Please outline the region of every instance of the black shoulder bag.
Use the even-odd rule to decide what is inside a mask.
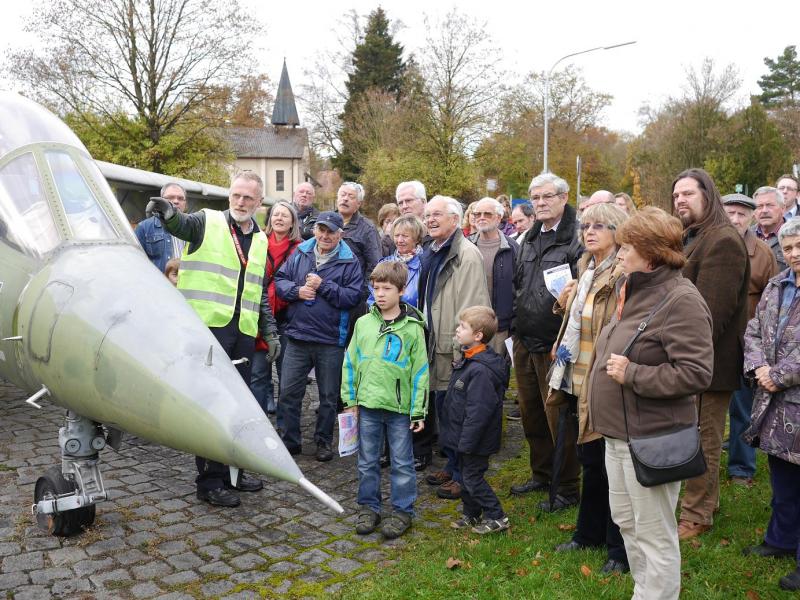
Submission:
[[[627,413],[624,395],[624,387],[621,385],[624,421],[627,440],[637,480],[643,487],[650,487],[667,483],[689,479],[704,474],[707,468],[701,445],[699,430],[699,422],[668,433],[658,434],[645,437],[630,437],[628,430]],[[663,306],[669,297],[667,296],[660,301],[639,326],[621,354],[627,357],[633,344],[645,329],[656,311]]]

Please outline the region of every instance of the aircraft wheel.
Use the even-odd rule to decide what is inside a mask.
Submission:
[[[56,514],[47,514],[39,513],[36,517],[38,526],[52,535],[66,537],[77,534],[93,523],[95,517],[96,505],[88,506]],[[59,467],[51,467],[36,482],[33,500],[37,503],[42,500],[50,500],[62,494],[73,492],[77,488],[76,484],[65,479]]]

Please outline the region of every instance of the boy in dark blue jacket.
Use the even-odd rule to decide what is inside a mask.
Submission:
[[[462,347],[463,357],[455,363],[442,410],[447,412],[446,427],[439,432],[439,445],[456,449],[463,481],[462,488],[463,517],[450,525],[456,529],[471,526],[474,533],[485,534],[509,529],[509,522],[495,493],[485,479],[489,456],[499,450],[502,430],[502,406],[509,379],[508,363],[487,345],[497,331],[498,323],[494,310],[485,306],[473,306],[461,312],[455,338]]]

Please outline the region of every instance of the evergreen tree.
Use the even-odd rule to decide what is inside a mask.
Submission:
[[[359,105],[367,100],[368,92],[375,92],[392,96],[395,102],[399,101],[402,94],[405,68],[402,45],[395,42],[389,30],[389,21],[384,10],[379,7],[369,15],[363,38],[355,47],[352,57],[353,70],[349,75],[346,85],[348,96],[341,119],[342,125],[339,137],[342,145],[341,152],[332,162],[345,180],[356,180],[361,173],[366,159],[367,149],[362,147],[358,130],[361,123],[353,116],[359,112]]]
[[[782,55],[775,60],[765,57],[764,62],[769,69],[769,73],[761,77],[758,82],[763,92],[760,97],[761,102],[767,107],[796,106],[800,105],[800,65],[795,46],[787,46]]]

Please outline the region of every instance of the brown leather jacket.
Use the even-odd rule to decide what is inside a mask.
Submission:
[[[706,303],[693,284],[683,277],[680,271],[663,266],[649,273],[639,272],[629,275],[622,317],[618,322],[616,315],[602,331],[595,344],[595,359],[589,380],[589,427],[600,434],[617,439],[626,439],[623,411],[623,388],[630,436],[646,436],[664,432],[697,422],[695,395],[706,390],[711,381],[714,358],[711,315]],[[631,348],[623,386],[614,381],[605,371],[610,354],[620,354],[631,339],[638,327],[666,296],[666,302],[658,308],[645,329]]]
[[[750,261],[750,276],[748,290],[748,300],[749,304],[748,319],[752,319],[755,314],[755,310],[764,289],[771,278],[779,272],[778,264],[772,251],[766,243],[760,240],[751,230],[746,230],[744,238]]]

